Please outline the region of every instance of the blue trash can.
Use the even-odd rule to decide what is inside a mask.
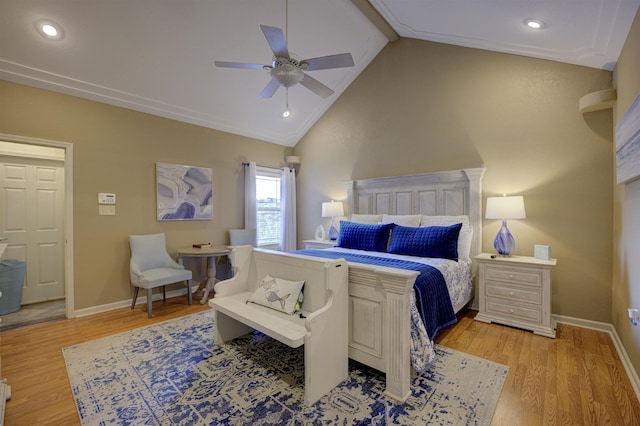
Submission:
[[[20,310],[26,267],[26,263],[15,259],[7,259],[0,262],[0,290],[1,294],[0,301],[0,315],[12,313]]]

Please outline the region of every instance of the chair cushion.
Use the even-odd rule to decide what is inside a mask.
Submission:
[[[132,283],[142,288],[153,288],[164,285],[192,279],[192,273],[190,270],[169,268],[158,268],[145,271],[143,273],[139,278],[139,283]]]

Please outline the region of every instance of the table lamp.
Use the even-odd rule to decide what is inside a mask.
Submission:
[[[338,239],[338,231],[336,227],[335,228],[334,218],[338,216],[343,216],[344,214],[343,204],[340,202],[336,202],[332,200],[331,202],[322,202],[322,217],[331,217],[331,223],[327,233],[327,235],[331,241]]]
[[[501,197],[487,197],[485,219],[502,219],[502,225],[494,241],[494,247],[499,254],[503,256],[509,256],[515,247],[515,241],[507,226],[507,219],[525,219],[526,217],[523,196],[506,196],[506,194]]]

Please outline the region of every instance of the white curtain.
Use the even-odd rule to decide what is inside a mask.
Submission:
[[[244,163],[244,229],[257,229],[256,197],[256,162]]]
[[[297,250],[296,221],[296,193],[295,170],[285,167],[281,170],[281,200],[282,210],[280,228],[280,250],[287,252]]]

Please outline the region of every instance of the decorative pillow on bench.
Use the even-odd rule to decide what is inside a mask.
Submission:
[[[266,275],[256,289],[248,301],[280,311],[291,315],[300,310],[299,298],[301,300],[302,291],[305,281],[292,281],[273,277]]]

